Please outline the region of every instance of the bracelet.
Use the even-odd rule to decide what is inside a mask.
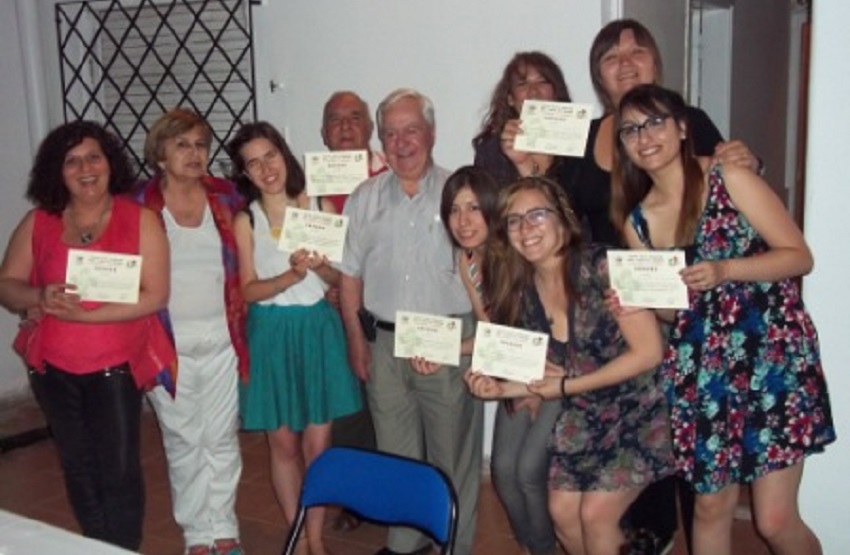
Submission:
[[[566,398],[568,395],[566,391],[566,383],[568,379],[568,375],[566,374],[562,377],[561,382],[561,388],[560,386],[562,397]]]

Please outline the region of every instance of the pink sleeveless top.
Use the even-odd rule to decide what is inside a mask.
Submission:
[[[37,324],[34,338],[28,338],[23,355],[30,366],[40,370],[45,361],[72,374],[88,374],[129,361],[138,386],[152,386],[157,373],[177,356],[154,314],[134,320],[94,324],[63,321],[47,315]],[[113,197],[112,213],[106,228],[97,240],[87,245],[71,247],[62,241],[63,224],[61,215],[51,214],[39,209],[35,213],[32,247],[33,251],[33,274],[30,282],[36,285],[64,283],[69,248],[127,254],[139,254],[141,206],[125,198]],[[86,301],[81,304],[86,309],[94,309],[104,303]],[[152,353],[156,360],[149,360]]]

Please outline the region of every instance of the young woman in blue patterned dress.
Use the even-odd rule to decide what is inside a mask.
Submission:
[[[278,239],[288,211],[293,208],[317,210],[320,204],[306,195],[304,174],[281,135],[267,122],[243,125],[228,145],[237,175],[235,180],[249,204],[248,211],[237,215],[234,225],[238,248],[242,294],[249,305],[247,328],[251,370],[248,384],[240,389],[240,411],[243,429],[266,431],[269,443],[272,485],[286,518],[291,524],[296,514],[303,473],[312,460],[330,445],[331,420],[358,411],[361,406],[360,391],[348,363],[345,338],[339,314],[324,298],[328,287],[338,282],[339,272],[330,265],[325,257],[302,249],[295,252],[281,252],[278,248]],[[306,526],[310,555],[325,555],[322,533],[324,509],[311,509]],[[333,212],[331,201],[324,201],[322,208]]]
[[[748,169],[729,165],[708,166],[711,161],[694,157],[684,100],[676,93],[653,85],[643,85],[625,95],[619,107],[612,217],[633,249],[686,248],[690,264],[681,274],[690,291],[690,307],[675,313],[668,352],[662,368],[671,408],[674,451],[678,470],[697,492],[693,543],[695,555],[731,554],[731,526],[741,484],[751,484],[756,526],[774,553],[806,555],[821,553],[819,541],[798,515],[797,495],[806,455],[819,452],[835,438],[828,396],[820,361],[816,331],[803,305],[794,278],[809,273],[814,262],[802,234],[768,185]]]
[[[616,317],[605,307],[605,292],[608,288],[607,263],[604,248],[582,246],[580,227],[562,187],[547,178],[533,177],[520,179],[506,190],[500,203],[503,222],[494,234],[502,267],[489,294],[490,315],[493,322],[548,333],[548,376],[534,385],[502,381],[471,371],[465,379],[474,394],[483,398],[517,398],[537,395],[545,399],[563,398],[549,441],[549,510],[558,539],[569,554],[606,555],[617,554],[625,541],[619,523],[625,510],[645,486],[672,473],[668,414],[654,370],[663,358],[662,338],[653,314],[646,310]]]

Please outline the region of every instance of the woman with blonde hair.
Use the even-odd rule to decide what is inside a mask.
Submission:
[[[232,219],[244,204],[233,183],[208,175],[209,151],[213,132],[201,117],[187,108],[176,108],[162,115],[150,129],[145,144],[145,161],[156,175],[139,189],[138,199],[158,214],[171,246],[171,298],[168,308],[179,358],[180,378],[174,399],[155,390],[149,397],[159,419],[168,464],[175,521],[182,527],[188,555],[242,555],[235,510],[236,492],[242,466],[238,438],[238,378],[247,379],[248,357],[245,333],[246,310],[239,285],[237,252]]]

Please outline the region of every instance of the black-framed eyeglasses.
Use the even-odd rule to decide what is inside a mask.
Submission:
[[[657,114],[648,117],[642,124],[627,123],[621,126],[618,132],[620,140],[624,143],[633,143],[638,141],[642,130],[651,136],[656,137],[664,128],[667,119],[672,116],[668,114]]]
[[[508,214],[505,219],[506,227],[509,232],[515,232],[520,230],[523,222],[530,227],[537,227],[543,224],[550,214],[556,213],[552,208],[544,207],[531,209],[522,214]]]

